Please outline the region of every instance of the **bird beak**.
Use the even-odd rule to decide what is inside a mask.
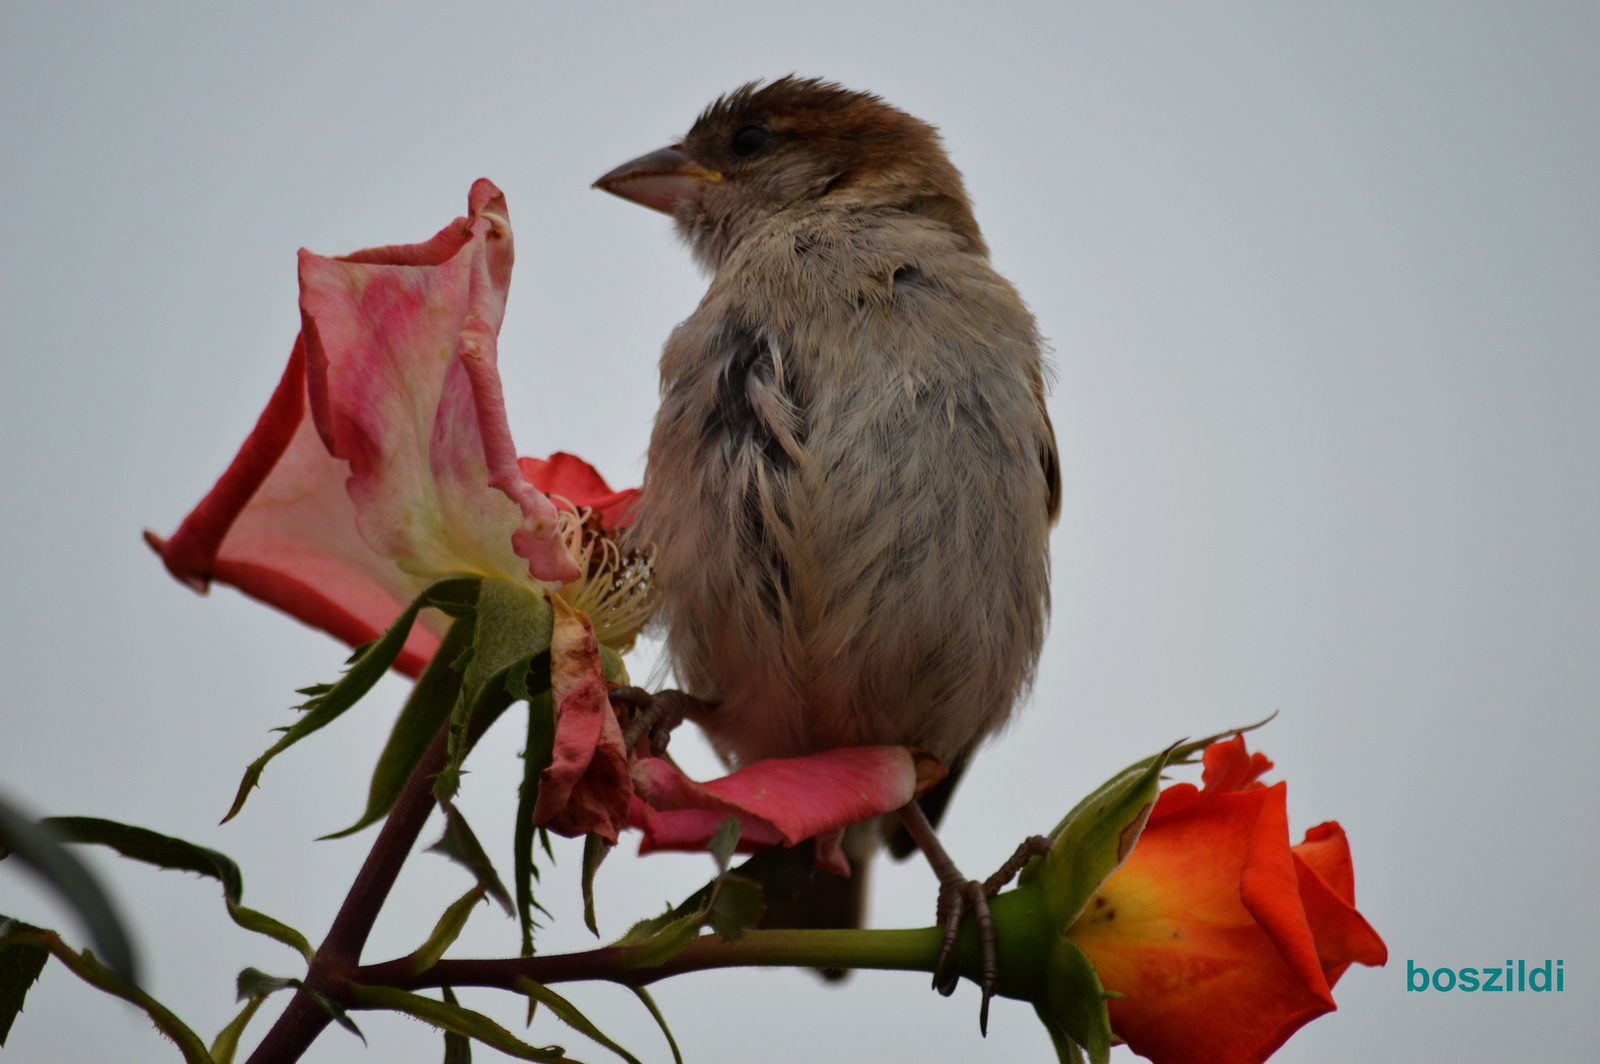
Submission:
[[[652,209],[672,215],[680,204],[701,202],[705,189],[724,180],[719,172],[708,170],[696,163],[675,145],[645,155],[617,167],[597,180],[593,186]]]

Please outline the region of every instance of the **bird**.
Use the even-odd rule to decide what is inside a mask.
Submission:
[[[660,402],[629,535],[650,549],[667,656],[683,691],[652,700],[661,714],[687,715],[732,766],[862,744],[903,744],[927,751],[952,770],[944,783],[902,812],[897,849],[923,848],[941,879],[940,916],[947,936],[935,987],[948,994],[957,980],[950,961],[963,911],[973,908],[984,933],[986,892],[957,873],[933,831],[966,761],[1006,722],[1033,681],[1049,611],[1049,534],[1061,507],[1060,463],[1045,396],[1052,369],[1034,318],[1014,287],[994,269],[964,184],[934,127],[870,94],[820,79],[791,76],[745,84],[710,103],[678,142],[615,167],[594,186],[668,215],[710,283],[698,306],[666,339],[660,359]],[[848,880],[825,875],[768,920],[787,926],[856,926],[861,920],[865,865],[887,832],[871,825],[848,833],[845,848],[857,873]],[[993,931],[988,929],[982,1026],[993,990]],[[1010,873],[1041,846],[1037,837],[1021,846]]]

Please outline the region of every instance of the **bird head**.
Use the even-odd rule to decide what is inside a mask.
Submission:
[[[713,273],[734,246],[762,225],[786,212],[812,210],[884,210],[923,215],[949,228],[981,254],[986,252],[958,170],[947,158],[936,129],[867,93],[848,90],[833,83],[789,76],[770,83],[751,82],[711,103],[680,141],[621,165],[598,179],[593,186],[672,216],[699,262]]]

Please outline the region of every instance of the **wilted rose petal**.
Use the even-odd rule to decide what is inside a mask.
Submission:
[[[947,770],[928,754],[896,745],[837,749],[803,757],[758,761],[724,778],[696,784],[665,759],[646,757],[635,760],[632,772],[635,795],[629,825],[645,831],[640,853],[666,849],[704,850],[717,826],[729,815],[739,816],[742,827],[740,848],[748,852],[781,842],[788,846],[900,808],[943,778]],[[818,847],[819,865],[848,876],[849,871],[834,837]]]
[[[621,729],[611,705],[596,642],[588,617],[574,611],[556,597],[551,644],[551,673],[556,722],[551,764],[542,772],[538,797],[533,814],[534,823],[570,837],[594,832],[614,844],[619,830],[626,824],[634,793]]]
[[[356,645],[377,637],[431,577],[458,570],[521,580],[566,581],[579,574],[558,533],[556,509],[526,478],[512,448],[495,362],[495,345],[512,265],[512,240],[503,197],[491,182],[479,180],[469,195],[469,212],[425,243],[374,248],[337,259],[300,253],[302,329],[278,390],[226,473],[169,541],[147,534],[171,572],[200,591],[219,579]],[[395,667],[416,676],[437,645],[438,630],[415,629]],[[628,493],[610,493],[596,474],[583,484],[611,513],[626,509]],[[557,456],[570,482],[580,460]]]

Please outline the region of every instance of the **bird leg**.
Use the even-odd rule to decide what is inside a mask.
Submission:
[[[624,732],[624,747],[631,755],[640,740],[648,734],[652,755],[657,756],[665,752],[673,730],[682,723],[689,708],[696,708],[703,711],[708,708],[704,703],[680,691],[666,690],[653,694],[638,687],[625,686],[612,689],[608,694],[613,707],[625,707],[628,711],[628,720]]]
[[[970,909],[977,929],[981,954],[980,984],[982,992],[980,1011],[980,1030],[986,1036],[989,1004],[998,986],[998,967],[995,928],[987,901],[1006,886],[1032,857],[1049,852],[1051,841],[1038,835],[1026,839],[994,875],[984,882],[966,879],[944,849],[920,805],[915,800],[898,810],[900,819],[928,860],[940,883],[937,918],[945,931],[933,977],[933,987],[946,997],[953,993],[960,974],[955,965],[955,954],[962,919]]]

